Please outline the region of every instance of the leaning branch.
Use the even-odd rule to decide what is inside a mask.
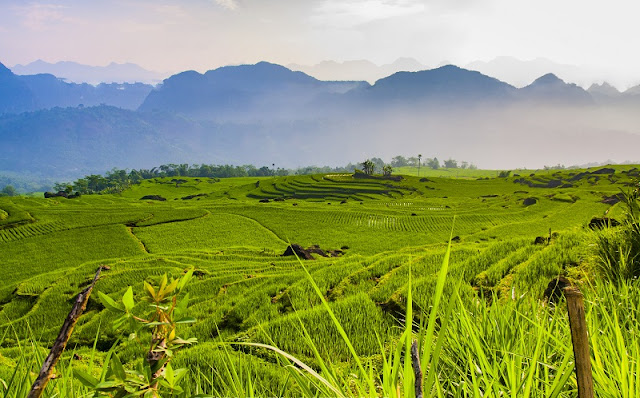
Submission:
[[[42,394],[48,382],[52,378],[54,368],[57,363],[69,340],[75,325],[85,309],[90,295],[94,286],[104,266],[100,266],[97,271],[91,284],[78,294],[74,305],[63,324],[54,344],[45,360],[38,376],[36,380],[33,384],[27,398],[39,398]]]

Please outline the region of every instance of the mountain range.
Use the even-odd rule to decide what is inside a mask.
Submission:
[[[482,167],[512,167],[562,163],[578,164],[596,160],[638,160],[635,148],[640,147],[640,112],[640,86],[621,93],[609,85],[594,85],[587,90],[562,80],[553,74],[544,74],[522,89],[478,72],[450,65],[428,70],[394,73],[371,84],[365,81],[324,81],[276,64],[261,62],[257,64],[223,67],[203,73],[188,71],[173,75],[154,87],[142,84],[101,84],[97,86],[69,83],[48,74],[18,76],[0,64],[0,115],[0,138],[4,145],[0,157],[0,170],[23,171],[45,171],[50,175],[72,175],[105,171],[113,167],[136,168],[179,162],[276,164],[285,168],[313,164],[340,164],[355,159],[421,152],[426,156],[451,157],[472,161]]]
[[[67,82],[80,83],[87,83],[95,85],[102,83],[143,83],[155,85],[167,77],[167,74],[147,70],[133,63],[126,63],[120,64],[113,62],[105,66],[91,66],[69,61],[62,61],[54,63],[50,63],[42,60],[37,60],[25,65],[17,64],[10,68],[15,74],[22,75],[51,74]]]
[[[0,114],[15,113],[60,107],[93,106],[106,104],[127,109],[137,109],[151,91],[153,86],[141,83],[101,83],[96,86],[85,83],[80,84],[67,82],[51,74],[17,75],[0,63]]]

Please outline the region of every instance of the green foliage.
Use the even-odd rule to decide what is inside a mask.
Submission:
[[[177,336],[177,326],[181,324],[194,323],[194,319],[186,317],[189,295],[186,294],[178,300],[179,295],[193,275],[192,269],[179,279],[170,279],[164,274],[157,288],[145,281],[142,302],[147,303],[147,308],[142,316],[134,315],[136,304],[131,286],[126,290],[119,303],[102,292],[98,292],[102,304],[109,310],[121,316],[112,321],[115,329],[127,325],[132,337],[146,329],[150,329],[150,340],[149,349],[143,363],[134,370],[126,371],[114,347],[107,354],[100,379],[95,378],[88,373],[78,369],[74,370],[74,374],[82,384],[95,392],[93,396],[107,396],[114,397],[137,396],[153,397],[182,395],[186,393],[181,386],[181,381],[187,373],[187,368],[173,369],[170,362],[176,351],[198,341],[194,338],[185,339]]]
[[[606,280],[617,283],[623,280],[632,280],[640,278],[640,187],[637,183],[635,188],[630,191],[621,193],[625,210],[623,224],[618,227],[609,227],[595,233],[595,255],[598,269]]]
[[[0,192],[0,196],[9,196],[9,197],[13,196],[17,196],[18,194],[17,190],[11,185],[6,185]]]

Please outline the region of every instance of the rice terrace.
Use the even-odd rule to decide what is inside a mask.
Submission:
[[[0,391],[4,397],[25,397],[80,291],[90,285],[99,267],[100,275],[44,394],[51,397],[110,396],[325,396],[574,397],[577,393],[574,354],[566,305],[560,290],[552,289],[560,281],[577,285],[584,295],[594,392],[597,397],[640,397],[640,324],[638,198],[639,167],[618,165],[581,169],[515,171],[502,173],[469,170],[458,178],[408,172],[389,176],[344,173],[234,178],[171,176],[143,179],[120,192],[66,197],[0,197]]]
[[[640,1],[382,0],[139,0],[133,1],[1,0],[0,5],[0,398],[640,398],[640,52],[632,45],[640,35]]]

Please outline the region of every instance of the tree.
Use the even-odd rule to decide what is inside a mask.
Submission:
[[[408,164],[408,162],[406,158],[402,156],[398,155],[398,156],[393,157],[391,162],[391,166],[396,167],[400,167],[407,166]]]
[[[2,190],[0,194],[0,196],[8,196],[12,197],[13,196],[17,196],[18,194],[17,190],[11,185],[6,185]]]
[[[371,174],[375,173],[377,171],[381,173],[382,173],[383,167],[385,166],[385,162],[380,158],[374,157],[370,159],[372,160],[371,161],[374,165],[374,169],[373,169]]]
[[[368,159],[361,163],[364,173],[368,175],[372,175],[374,171],[375,165],[370,159]]]
[[[458,168],[457,161],[453,159],[450,158],[450,159],[444,161],[444,167],[447,168]]]
[[[421,162],[422,155],[420,154],[418,154],[418,176],[420,176],[420,172]]]
[[[385,165],[383,168],[383,175],[386,176],[390,176],[392,173],[393,169],[391,165]]]
[[[189,181],[182,179],[172,179],[171,182],[176,184],[176,188],[179,188],[179,185],[185,183]]]
[[[89,193],[89,187],[88,182],[86,178],[80,178],[73,183],[73,189],[77,192],[82,193],[80,194],[85,194]]]
[[[435,157],[431,159],[428,159],[426,163],[428,167],[429,167],[434,170],[439,168],[440,166],[439,159],[438,161],[437,157]]]

